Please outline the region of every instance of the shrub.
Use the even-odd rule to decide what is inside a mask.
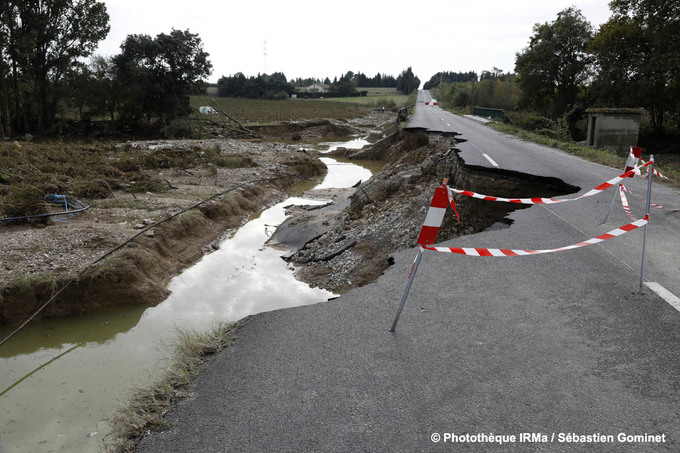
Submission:
[[[24,183],[20,183],[14,185],[10,194],[6,197],[2,204],[2,210],[5,216],[10,217],[16,217],[41,214],[47,212],[47,204],[44,199],[44,194],[42,190],[34,185]]]
[[[548,118],[534,114],[519,112],[506,112],[504,118],[504,122],[531,132],[548,129],[551,130],[555,130],[557,126],[555,122]]]

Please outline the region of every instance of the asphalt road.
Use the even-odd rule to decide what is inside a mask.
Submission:
[[[171,429],[144,437],[139,452],[288,451],[588,451],[632,452],[680,451],[680,312],[649,289],[638,295],[642,234],[641,229],[600,244],[565,252],[525,257],[487,258],[425,252],[395,334],[389,332],[417,247],[394,254],[396,263],[377,281],[327,303],[260,314],[247,320],[234,344],[218,356],[196,382],[193,398],[180,403],[171,416]],[[509,215],[514,224],[438,244],[446,246],[548,249],[577,243],[629,222],[617,204],[606,225],[600,224],[612,200],[609,192],[580,201],[518,210]],[[469,139],[460,155],[469,163],[496,167],[484,154],[503,168],[561,178],[587,191],[620,172],[500,134],[472,120],[444,116],[443,122]],[[680,293],[677,232],[680,225],[679,215],[653,211],[647,247],[646,281],[656,282],[676,295]],[[658,185],[653,189],[657,204],[680,205],[678,192]],[[634,193],[644,197],[645,182],[636,179],[627,184]],[[633,214],[640,214],[643,203],[631,200]],[[506,436],[503,446],[489,436]],[[659,435],[638,440],[625,436]]]

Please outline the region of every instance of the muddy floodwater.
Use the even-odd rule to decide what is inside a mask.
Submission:
[[[292,269],[281,257],[285,252],[264,245],[276,228],[286,219],[285,206],[293,204],[320,204],[324,201],[293,197],[264,210],[219,245],[220,249],[210,254],[169,282],[170,297],[154,307],[143,306],[127,307],[68,318],[37,320],[0,348],[0,452],[99,452],[108,431],[106,420],[134,387],[148,383],[163,368],[168,346],[176,335],[177,329],[203,331],[220,322],[233,322],[249,315],[281,308],[324,302],[335,295],[324,290],[312,288],[294,278]],[[348,187],[371,176],[371,170],[352,163],[323,158],[330,171],[317,188]],[[330,150],[333,146],[362,147],[366,141],[359,139],[350,142],[319,144]],[[0,327],[0,338],[5,338],[16,326]]]

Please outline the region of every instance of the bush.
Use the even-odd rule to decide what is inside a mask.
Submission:
[[[75,196],[80,198],[99,199],[107,198],[112,195],[112,189],[108,181],[103,178],[96,178],[92,179],[80,179],[71,184],[71,191]]]
[[[2,210],[5,216],[10,217],[19,217],[29,215],[35,215],[47,212],[47,205],[44,199],[44,193],[40,188],[29,184],[21,183],[13,185],[12,192],[2,201]]]
[[[552,120],[546,117],[540,116],[535,114],[519,112],[506,112],[504,119],[504,122],[525,130],[533,132],[541,130],[556,130],[557,124]]]

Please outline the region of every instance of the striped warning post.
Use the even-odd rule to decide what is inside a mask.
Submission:
[[[636,167],[622,174],[603,183],[579,197],[566,199],[548,198],[508,198],[486,195],[466,190],[451,188],[453,192],[470,197],[490,201],[504,202],[535,205],[540,204],[552,204],[578,200],[598,194],[606,190],[619,183],[624,179],[631,176],[642,167],[647,167],[654,162],[652,161],[644,163],[641,167]]]
[[[631,146],[626,165],[624,173],[634,169],[637,165],[640,159],[642,152],[643,148]],[[632,173],[629,177],[633,177]]]
[[[417,244],[424,245],[429,245],[434,244],[449,202],[448,191],[443,185],[436,188],[430,207],[428,211],[422,228],[417,241]]]
[[[648,223],[649,215],[644,218],[628,224],[591,239],[579,243],[553,249],[537,250],[501,249],[475,248],[445,247],[438,247],[422,246],[423,249],[440,252],[451,253],[472,256],[497,257],[516,256],[523,256],[548,253],[570,250],[595,244],[616,237],[644,226]]]

